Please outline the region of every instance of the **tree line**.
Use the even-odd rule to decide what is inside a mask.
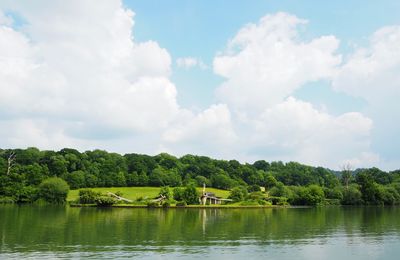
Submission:
[[[268,162],[261,160],[251,163],[241,163],[236,160],[217,160],[205,156],[187,155],[178,158],[165,152],[154,156],[133,153],[122,155],[99,150],[80,152],[74,149],[66,148],[59,151],[42,151],[33,147],[25,149],[0,149],[0,201],[9,200],[17,203],[34,201],[45,194],[39,190],[49,178],[59,178],[65,180],[71,189],[102,187],[151,186],[160,187],[166,186],[175,187],[193,185],[219,188],[233,191],[232,195],[245,199],[253,192],[263,187],[275,203],[289,203],[295,205],[313,205],[322,203],[327,201],[332,203],[349,205],[370,204],[376,205],[385,204],[390,205],[400,203],[400,170],[388,172],[375,168],[353,170],[345,169],[339,173],[326,168],[309,166],[294,162]]]

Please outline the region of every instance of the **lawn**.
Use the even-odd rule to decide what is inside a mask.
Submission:
[[[122,193],[122,197],[133,200],[135,200],[140,197],[144,197],[153,198],[157,196],[160,190],[160,187],[109,187],[105,188],[93,188],[93,190],[104,193],[108,192],[112,192],[114,193],[118,191]],[[206,188],[206,191],[215,193],[218,197],[227,198],[229,195],[229,191],[225,190],[218,189],[212,188]],[[70,190],[67,199],[69,201],[73,201],[77,199],[79,190]],[[197,188],[199,192],[203,191],[201,187]]]

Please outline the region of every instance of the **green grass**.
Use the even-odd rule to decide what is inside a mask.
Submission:
[[[122,197],[133,200],[135,200],[140,197],[144,197],[153,198],[157,196],[160,190],[160,187],[109,187],[105,188],[91,188],[96,191],[104,193],[108,192],[112,192],[114,193],[118,191],[123,193]],[[223,198],[227,198],[230,192],[226,190],[217,189],[213,188],[206,188],[206,191],[215,193],[217,197],[218,196]],[[75,201],[78,197],[79,190],[70,190],[66,201]],[[197,188],[199,192],[203,191],[201,187]]]

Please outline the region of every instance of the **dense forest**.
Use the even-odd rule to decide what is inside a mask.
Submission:
[[[201,187],[204,183],[209,187],[231,190],[231,198],[235,200],[241,200],[255,192],[259,192],[262,186],[276,204],[308,205],[329,204],[358,205],[364,204],[371,205],[389,205],[400,204],[400,170],[388,172],[375,168],[352,170],[348,168],[340,172],[336,172],[322,167],[313,167],[294,162],[267,162],[262,159],[251,164],[243,164],[235,160],[218,160],[203,156],[187,155],[178,158],[165,153],[153,156],[132,153],[123,155],[99,150],[80,152],[74,149],[65,148],[59,151],[41,151],[35,148],[25,149],[0,149],[0,201],[17,203],[32,202],[46,195],[46,191],[51,185],[66,186],[62,183],[57,183],[59,179],[65,180],[71,189],[99,187],[152,186],[161,187],[166,186],[175,187],[193,184]]]

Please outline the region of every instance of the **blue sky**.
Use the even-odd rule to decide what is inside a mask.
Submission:
[[[312,38],[316,36],[333,34],[341,40],[340,51],[345,54],[352,50],[353,46],[365,44],[368,36],[381,27],[387,25],[400,24],[400,2],[395,0],[375,1],[364,1],[360,0],[350,1],[343,0],[333,1],[304,0],[300,1],[289,0],[279,1],[265,0],[239,1],[213,0],[200,1],[186,0],[164,1],[149,0],[149,1],[126,0],[123,4],[136,12],[135,37],[140,41],[155,40],[168,49],[173,58],[191,56],[201,58],[206,64],[211,64],[216,53],[224,49],[227,41],[235,35],[239,28],[248,23],[255,23],[265,14],[283,11],[310,20],[304,38]],[[178,100],[186,106],[206,107],[214,102],[214,90],[220,83],[222,79],[211,71],[178,69],[175,65],[172,77],[179,90]],[[322,101],[334,112],[338,111],[343,112],[342,106],[353,109],[362,109],[362,101],[349,98],[331,91],[327,88],[323,87],[319,89],[308,87],[299,91],[296,96],[317,103]]]
[[[131,152],[154,154],[168,152],[178,156],[188,153],[252,162],[257,159],[295,161],[338,169],[345,164],[360,167],[378,166],[387,169],[400,169],[400,141],[397,137],[400,127],[400,108],[397,101],[400,93],[400,1],[378,1],[232,1],[222,0],[196,1],[112,0],[103,2],[89,0],[20,2],[4,0],[0,4],[0,121],[1,147],[20,147],[35,146],[44,149],[76,148],[82,150],[99,148],[122,153]]]

